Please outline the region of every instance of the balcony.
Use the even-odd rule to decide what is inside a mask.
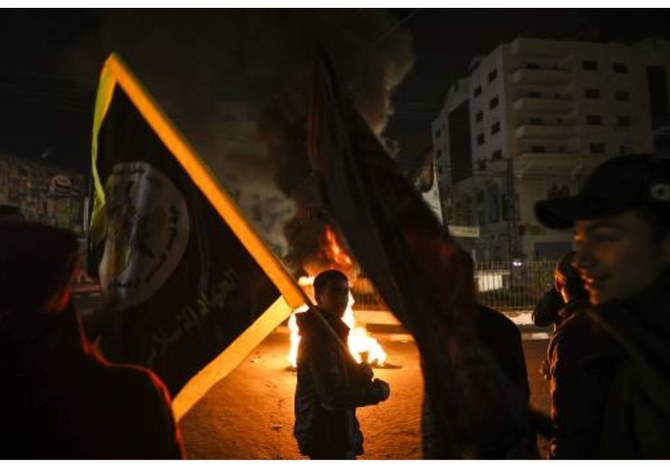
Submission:
[[[564,114],[573,110],[573,100],[564,98],[532,97],[525,96],[517,99],[513,104],[514,109],[517,111],[528,111],[550,113]]]
[[[572,78],[571,72],[557,69],[539,69],[535,68],[531,69],[527,68],[519,68],[512,73],[513,82],[519,84],[564,84],[569,82]]]
[[[576,136],[576,127],[569,125],[524,124],[523,124],[516,128],[515,133],[517,138],[548,139],[563,139]]]

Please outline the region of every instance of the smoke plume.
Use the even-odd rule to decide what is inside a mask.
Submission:
[[[397,27],[395,18],[383,10],[112,10],[101,13],[99,30],[92,31],[69,51],[66,57],[75,73],[93,87],[103,60],[112,51],[118,52],[146,85],[209,165],[268,244],[298,272],[302,260],[317,249],[327,219],[311,179],[305,144],[304,125],[311,74],[317,49],[322,46],[330,53],[345,87],[371,128],[385,142],[383,132],[392,113],[391,92],[413,66],[410,34]]]

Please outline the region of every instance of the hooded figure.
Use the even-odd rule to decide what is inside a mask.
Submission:
[[[10,221],[0,224],[0,373],[3,382],[0,392],[0,456],[4,459],[154,459],[182,458],[184,454],[180,436],[172,415],[168,393],[160,380],[148,370],[139,367],[111,365],[97,355],[83,334],[79,318],[70,299],[70,283],[78,263],[78,244],[75,236],[67,231],[36,223]]]

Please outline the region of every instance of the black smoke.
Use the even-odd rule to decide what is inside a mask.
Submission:
[[[318,48],[324,48],[331,54],[345,86],[365,119],[378,136],[385,141],[383,132],[392,113],[391,93],[412,67],[411,36],[397,25],[397,20],[384,10],[224,10],[112,10],[100,12],[97,28],[87,32],[58,59],[68,64],[74,74],[88,86],[94,86],[101,64],[110,52],[117,51],[146,85],[213,170],[266,241],[297,272],[301,262],[317,245],[327,219],[311,181],[305,146],[304,124],[312,68]]]

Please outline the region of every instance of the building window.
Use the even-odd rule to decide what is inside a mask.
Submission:
[[[483,117],[483,112],[479,111],[481,112],[476,113],[475,116],[475,121],[478,122],[482,121]]]
[[[527,122],[531,125],[543,125],[544,121],[542,118],[534,117],[530,117]]]
[[[496,96],[490,101],[489,106],[490,109],[493,109],[498,106],[499,102],[499,98]]]
[[[486,170],[486,161],[479,161],[478,164],[478,168],[481,172],[482,171]]]
[[[588,61],[584,61],[582,62],[582,66],[584,70],[590,70],[594,71],[598,69],[598,65],[597,61],[594,61],[590,60]]]
[[[544,146],[532,146],[531,148],[531,152],[534,153],[545,153],[546,150]]]
[[[542,96],[543,95],[539,92],[535,91],[530,91],[532,92],[528,92],[528,97],[537,98],[541,98]]]
[[[497,76],[497,69],[494,68],[488,75],[488,82],[492,82]]]
[[[440,149],[439,148],[436,152],[436,156],[438,159],[441,158],[442,154],[442,150]]]
[[[616,73],[626,73],[627,71],[627,65],[622,63],[614,63],[613,66],[613,71]]]
[[[630,97],[628,92],[626,91],[616,91],[615,94],[615,100],[619,101],[623,101],[625,102],[629,101],[629,99]]]
[[[591,89],[587,88],[586,90],[585,88],[585,97],[588,99],[599,99],[600,97],[600,91],[597,89]]]
[[[501,160],[502,158],[502,150],[499,149],[499,150],[494,151],[492,154],[492,160]]]
[[[533,70],[540,69],[540,68],[539,64],[535,63],[528,63],[526,66],[527,69]]]
[[[500,122],[495,122],[491,127],[491,134],[494,134],[499,132],[500,130]]]
[[[628,127],[630,126],[632,121],[630,116],[617,116],[616,119],[616,125],[620,127]]]
[[[628,151],[627,146],[623,145],[620,145],[619,148],[619,153],[622,154],[627,154]]]
[[[598,115],[587,115],[586,120],[588,125],[602,125],[602,116]]]
[[[477,96],[481,95],[482,90],[481,86],[477,86],[476,88],[475,86],[473,93],[474,97],[479,97]]]
[[[478,145],[483,145],[485,141],[485,138],[483,133],[479,133],[481,134],[478,134],[476,140]]]
[[[591,143],[590,146],[590,152],[596,154],[604,154],[605,152],[605,145],[602,143]]]
[[[438,129],[435,133],[435,139],[438,139],[441,135],[441,131]]]

